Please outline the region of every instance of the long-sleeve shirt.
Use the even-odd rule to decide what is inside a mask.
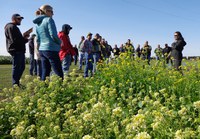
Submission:
[[[92,42],[90,40],[86,39],[84,42],[84,44],[83,42],[81,48],[83,52],[91,53],[92,51]]]
[[[15,52],[24,52],[25,54],[25,43],[29,42],[28,41],[28,39],[25,39],[22,35],[19,29],[16,25],[12,23],[8,23],[5,27],[5,33],[6,41],[6,45],[7,51],[11,54]]]
[[[36,28],[37,41],[40,47],[39,48],[40,51],[60,51],[60,44],[61,42],[59,38],[58,38],[56,26],[54,20],[50,17],[43,15],[39,15],[41,16],[35,17],[37,18],[33,20],[33,23],[37,25]]]
[[[61,45],[61,51],[60,49],[59,54],[60,60],[63,60],[66,55],[73,55],[71,56],[75,55],[75,52],[70,41],[69,35],[68,37],[64,32],[59,32],[58,36],[62,42]]]
[[[184,47],[186,44],[186,43],[183,39],[179,39],[181,40],[178,40],[173,43],[172,43],[171,47],[172,46],[171,56],[175,59],[180,60],[182,59],[182,52],[184,48]]]

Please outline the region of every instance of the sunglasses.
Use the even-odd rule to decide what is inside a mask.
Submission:
[[[53,14],[53,11],[51,10],[46,10],[49,12]]]
[[[20,21],[23,19],[21,18],[15,18]]]

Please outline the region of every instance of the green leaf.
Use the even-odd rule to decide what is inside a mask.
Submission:
[[[142,108],[143,105],[141,100],[139,103],[138,101],[138,107],[141,108]]]

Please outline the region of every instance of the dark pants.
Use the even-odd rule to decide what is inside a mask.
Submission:
[[[47,76],[50,76],[51,68],[51,66],[55,74],[59,76],[63,79],[63,74],[61,62],[59,57],[58,52],[54,51],[41,51],[39,52],[41,57],[42,71],[42,78],[40,79],[45,80]]]
[[[74,65],[77,65],[78,57],[76,54],[74,57]]]
[[[42,69],[41,60],[36,60],[37,66],[37,76],[41,77],[40,78],[41,80],[42,76]]]
[[[148,54],[147,57],[148,61],[148,65],[150,65],[151,55],[152,54]]]
[[[19,86],[19,81],[22,75],[25,68],[25,56],[24,52],[16,52],[12,54],[12,83],[13,85],[16,84]]]
[[[30,75],[33,75],[33,71],[35,76],[36,74],[37,76],[37,63],[35,59],[34,58],[34,54],[30,54],[30,67],[29,71]]]
[[[174,59],[173,61],[173,65],[176,70],[180,70],[181,69],[180,65],[181,67],[182,59]]]

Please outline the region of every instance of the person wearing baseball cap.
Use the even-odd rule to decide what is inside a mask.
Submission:
[[[88,36],[86,37],[94,35],[90,32],[86,35]]]
[[[71,43],[69,35],[70,31],[73,28],[70,25],[66,24],[65,23],[62,27],[62,32],[61,30],[58,34],[58,36],[62,42],[61,45],[61,50],[59,51],[59,55],[60,59],[62,62],[62,66],[63,72],[65,76],[68,75],[69,70],[71,63],[73,55],[75,55],[75,52]]]
[[[6,46],[8,52],[12,57],[12,84],[15,85],[15,84],[19,86],[19,81],[22,75],[25,68],[25,45],[28,41],[29,34],[22,34],[17,26],[22,24],[21,23],[22,19],[25,19],[19,14],[13,14],[11,20],[12,18],[12,22],[6,24],[5,28]]]
[[[89,76],[91,76],[93,75],[92,70],[93,70],[93,66],[92,61],[93,61],[92,48],[92,40],[91,42],[92,37],[92,33],[89,32],[87,35],[87,39],[84,41],[82,45],[83,45],[82,48],[84,49],[82,49],[84,53],[85,61],[85,62],[84,77],[88,77],[89,75],[88,76],[88,71],[90,71],[91,75]]]
[[[12,16],[12,20],[17,19],[23,19],[25,18],[18,14],[13,14]]]

